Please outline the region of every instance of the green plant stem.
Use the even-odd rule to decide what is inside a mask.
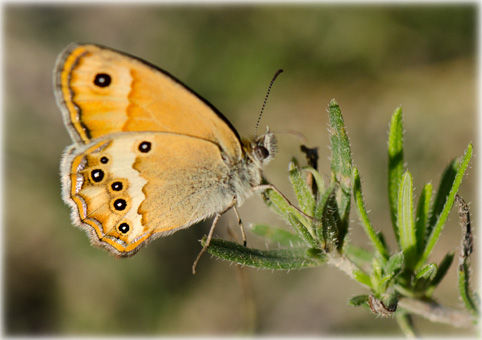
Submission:
[[[445,323],[455,327],[465,328],[469,328],[473,326],[477,319],[471,314],[466,312],[453,309],[442,306],[434,302],[427,301],[423,301],[419,299],[403,297],[400,297],[398,304],[399,307],[404,309],[408,312],[420,316],[433,322]],[[332,265],[343,271],[352,278],[354,278],[353,272],[360,269],[355,265],[349,259],[341,255],[333,253],[329,253],[328,256],[328,264]]]
[[[347,274],[349,277],[354,278],[354,274],[353,274],[356,270],[360,271],[360,269],[352,262],[346,257],[336,252],[331,252],[333,253],[328,253],[328,264],[332,265],[336,267]]]
[[[427,302],[416,299],[401,297],[398,303],[399,307],[404,309],[408,312],[422,317],[434,322],[436,322],[448,324],[454,327],[465,328],[471,328],[477,320],[472,315],[466,312],[452,309],[440,305],[434,302]]]
[[[402,313],[398,312],[400,313],[395,314],[397,322],[398,322],[400,328],[407,338],[417,338],[417,334],[414,328],[413,321],[410,314],[408,313]]]

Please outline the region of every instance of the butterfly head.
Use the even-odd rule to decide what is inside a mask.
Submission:
[[[243,147],[249,160],[253,163],[260,168],[267,164],[273,159],[277,152],[277,144],[275,135],[269,130],[268,126],[265,133],[250,140],[243,142]]]

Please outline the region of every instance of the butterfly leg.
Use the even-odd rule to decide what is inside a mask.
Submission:
[[[247,244],[246,235],[244,230],[244,226],[237,209],[235,205],[233,205],[233,209],[235,213],[238,220],[238,224],[240,228],[242,235],[243,240],[243,244],[246,248]]]
[[[208,235],[204,245],[202,249],[195,260],[192,267],[192,272],[194,276],[196,273],[196,267],[202,255],[207,249],[211,241],[215,227],[222,213],[217,213],[214,218]]]

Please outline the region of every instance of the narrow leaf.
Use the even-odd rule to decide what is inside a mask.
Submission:
[[[428,239],[425,249],[421,258],[418,263],[418,267],[421,267],[426,260],[430,254],[438,239],[442,230],[447,219],[454,202],[456,193],[457,193],[463,179],[464,174],[469,164],[472,154],[472,144],[469,144],[463,156],[461,161],[457,165],[456,170],[456,174],[453,180],[450,191],[447,197],[444,205],[442,211],[438,217],[437,221]],[[441,184],[441,186],[445,186],[445,184]]]
[[[457,202],[459,205],[459,214],[460,224],[462,228],[462,241],[459,260],[459,274],[458,278],[460,295],[467,309],[474,315],[478,315],[479,311],[479,307],[477,302],[475,302],[474,295],[471,290],[470,285],[470,256],[473,250],[473,239],[471,227],[469,207],[467,203],[458,195],[456,195]]]
[[[320,220],[322,219],[323,213],[325,209],[325,207],[330,196],[334,194],[335,186],[336,188],[336,183],[331,183],[325,190],[321,191],[320,192],[319,197],[316,203],[314,215],[315,219]]]
[[[279,243],[281,245],[286,247],[290,246],[303,244],[303,240],[299,236],[288,231],[284,229],[279,228],[275,228],[267,225],[261,225],[257,224],[259,225],[255,225],[250,229],[253,233],[263,237],[275,243]]]
[[[360,179],[357,168],[355,166],[352,173],[353,193],[355,203],[360,220],[365,232],[372,243],[376,250],[380,255],[386,259],[388,259],[388,250],[385,246],[380,240],[370,222],[366,211],[364,206],[361,189],[361,184]]]
[[[434,263],[430,263],[415,273],[415,277],[418,279],[424,278],[422,279],[430,280],[434,278],[436,276],[437,270],[438,269],[436,264]]]
[[[220,239],[212,239],[207,249],[207,252],[222,259],[242,265],[265,269],[283,270],[298,269],[320,266],[326,263],[327,259],[326,255],[316,258],[307,256],[305,249],[294,248],[286,249],[264,250],[252,249],[236,243]],[[207,238],[203,238],[203,246],[206,239]]]
[[[296,215],[292,213],[288,213],[288,219],[291,226],[298,232],[301,237],[313,247],[317,248],[321,246],[320,245],[316,240],[310,231],[305,224],[301,222],[297,215]]]
[[[401,270],[404,264],[404,256],[402,252],[400,252],[390,256],[390,257],[384,269],[384,273],[387,274],[398,274]]]
[[[316,235],[319,241],[323,248],[325,248],[326,244],[325,236],[326,232],[325,224],[323,220],[324,213],[327,205],[328,200],[334,193],[336,183],[331,183],[330,186],[323,191],[320,191],[318,199],[316,203],[315,209],[314,216],[317,221],[323,221],[315,225],[316,230]]]
[[[331,141],[332,154],[331,169],[339,181],[348,185],[351,173],[351,153],[349,140],[346,133],[343,119],[340,108],[336,101],[332,99],[329,106],[329,117]]]
[[[262,197],[266,204],[271,208],[290,224],[290,219],[289,214],[295,215],[299,221],[304,224],[307,228],[311,230],[311,225],[305,216],[304,216],[296,209],[282,196],[276,191],[271,189],[267,189],[262,193]]]
[[[322,218],[321,220],[322,224],[323,239],[325,243],[323,248],[328,252],[338,248],[339,243],[344,241],[340,237],[339,231],[340,217],[338,212],[338,208],[336,199],[334,193],[328,197],[328,199],[324,208]]]
[[[404,255],[406,267],[412,269],[416,261],[416,252],[417,248],[413,212],[413,186],[411,174],[407,171],[402,177],[402,179],[399,190],[398,203],[398,229],[400,245],[402,251]]]
[[[370,288],[372,287],[372,283],[369,275],[362,271],[357,269],[352,272],[352,275],[354,279]]]
[[[363,269],[368,268],[373,258],[373,254],[370,252],[362,248],[353,245],[349,243],[348,243],[345,248],[345,256],[358,267],[363,268]]]
[[[353,297],[349,300],[348,305],[351,306],[360,306],[368,303],[368,295],[360,295]]]
[[[403,140],[403,131],[402,110],[399,106],[394,112],[392,116],[389,130],[388,147],[388,187],[390,210],[392,223],[397,240],[399,239],[397,224],[398,197],[400,182],[404,171],[403,166],[404,159]]]
[[[291,209],[291,208],[286,200],[274,190],[269,189],[264,191],[261,195],[266,204],[271,208],[285,220],[289,223],[288,213]]]
[[[475,302],[474,295],[471,290],[470,286],[469,265],[465,262],[459,266],[458,284],[459,292],[464,304],[468,311],[477,316],[479,312],[479,305]]]
[[[340,184],[340,186],[336,194],[338,208],[341,222],[339,226],[339,231],[341,235],[346,234],[348,226],[348,220],[351,198],[351,180],[352,162],[350,144],[345,128],[343,119],[340,108],[334,99],[332,99],[329,106],[329,117],[331,141],[331,169],[336,181]]]
[[[415,273],[415,278],[412,283],[413,291],[416,292],[422,292],[426,296],[430,295],[432,291],[431,286],[432,281],[435,277],[438,271],[438,266],[434,263],[430,263],[425,266],[421,269]]]
[[[301,169],[310,173],[311,173],[314,179],[318,189],[318,192],[323,192],[325,189],[325,184],[323,179],[318,171],[312,167],[306,166]]]
[[[449,252],[440,263],[438,266],[438,268],[437,272],[435,276],[430,284],[430,286],[435,288],[441,281],[445,276],[453,261],[454,256],[454,252]]]
[[[305,181],[300,170],[296,160],[293,160],[289,165],[289,176],[298,201],[300,207],[303,212],[311,216],[313,215],[315,206],[315,199],[312,192],[310,188]]]
[[[432,185],[429,183],[424,186],[422,191],[418,202],[416,214],[416,224],[415,228],[416,232],[417,252],[419,254],[421,254],[425,245],[426,238],[426,228],[428,221],[430,209],[430,204],[432,193]]]
[[[458,163],[453,159],[445,169],[442,175],[436,195],[433,204],[430,214],[429,222],[427,226],[426,237],[428,238],[433,230],[438,218],[441,214],[445,204],[448,196],[453,185],[457,171]]]

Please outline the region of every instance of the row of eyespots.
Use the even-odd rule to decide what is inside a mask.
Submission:
[[[102,182],[106,176],[104,170],[96,168],[92,170],[90,174],[91,178],[94,183],[98,184]],[[127,201],[122,198],[117,198],[111,204],[114,210],[121,212],[127,208]],[[117,180],[109,184],[111,190],[114,192],[122,192],[125,186],[122,181]],[[116,227],[119,233],[126,235],[130,230],[130,225],[126,222],[122,222]],[[98,160],[103,164],[109,164],[109,157],[103,156]]]
[[[91,171],[91,178],[93,182],[98,183],[102,182],[105,176],[105,172],[101,169],[95,169]],[[112,206],[116,211],[124,211],[127,207],[127,201],[122,198],[118,198],[113,201]],[[126,221],[122,222],[116,227],[119,233],[126,235],[131,229],[129,224]],[[138,149],[141,153],[148,153],[151,149],[152,145],[151,142],[144,141],[139,144]],[[120,181],[116,180],[110,184],[110,188],[114,191],[119,192],[123,191],[125,185]],[[102,156],[99,161],[103,164],[107,164],[109,161],[108,157]]]

